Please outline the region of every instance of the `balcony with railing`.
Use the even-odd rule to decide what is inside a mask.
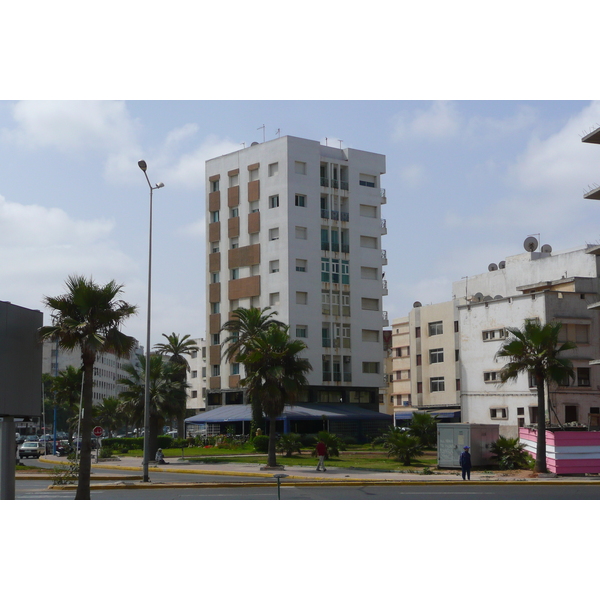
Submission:
[[[334,220],[338,221],[340,216],[340,214],[338,210],[331,210],[331,219]]]
[[[386,192],[385,188],[380,188],[380,192],[381,202],[382,204],[386,204],[387,203]]]
[[[384,327],[389,326],[389,324],[388,311],[382,311],[382,317],[383,325]]]
[[[381,219],[382,236],[387,234],[387,224],[386,219]]]
[[[322,177],[324,176],[320,177],[320,183],[322,187],[328,187],[329,185],[329,179],[326,177]]]
[[[340,184],[340,188],[343,190],[348,191],[349,189],[349,183],[346,181],[341,181]]]
[[[321,212],[321,218],[325,219],[329,219],[329,216],[330,214],[328,209],[323,209],[322,207]]]
[[[387,280],[382,280],[382,295],[388,295],[388,284]]]
[[[339,220],[346,222],[350,221],[349,220],[349,213],[347,212],[341,212],[340,215],[341,219]]]
[[[349,244],[341,244],[341,251],[344,253],[349,253]]]
[[[387,251],[384,249],[382,249],[381,252],[382,261],[382,265],[387,265],[388,263],[387,255]]]

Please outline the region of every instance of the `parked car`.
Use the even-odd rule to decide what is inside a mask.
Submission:
[[[38,458],[44,453],[44,446],[36,441],[25,441],[19,448],[19,458],[31,457]]]

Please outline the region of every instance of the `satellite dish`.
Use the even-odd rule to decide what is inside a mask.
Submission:
[[[256,142],[252,142],[251,145],[252,146],[258,145],[258,142],[254,141]]]
[[[496,295],[494,298],[494,300],[498,300],[504,298],[500,295]]]
[[[475,293],[472,299],[473,302],[481,302],[483,299],[483,294],[481,293]]]
[[[528,252],[533,252],[537,249],[538,245],[538,242],[536,238],[531,236],[525,239],[523,246]]]
[[[413,308],[418,308],[422,306],[421,302],[417,301],[413,303]]]
[[[486,302],[493,300],[494,299],[490,296],[488,295],[486,296],[482,299]]]
[[[547,253],[551,253],[552,251],[552,247],[548,244],[546,244],[541,247],[541,252]]]
[[[500,261],[498,264],[499,269],[504,269],[506,265],[505,261]]]
[[[492,263],[488,265],[488,271],[494,271],[498,269],[498,265],[494,264],[496,263]]]

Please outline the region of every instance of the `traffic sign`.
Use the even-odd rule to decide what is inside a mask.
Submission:
[[[103,433],[103,428],[99,426],[95,426],[93,430],[93,434],[97,437],[101,437]]]

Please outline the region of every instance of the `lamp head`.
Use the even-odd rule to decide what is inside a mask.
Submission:
[[[157,188],[161,188],[164,187],[164,183],[160,182],[158,183],[157,183],[155,187]]]
[[[145,161],[144,160],[140,160],[139,162],[138,160],[138,165],[143,172],[146,172],[147,168],[147,165]]]

